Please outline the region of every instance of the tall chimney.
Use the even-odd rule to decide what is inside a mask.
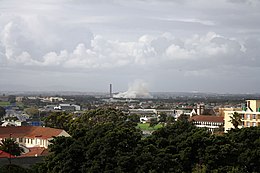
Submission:
[[[110,98],[112,98],[113,97],[112,92],[112,84],[110,84]]]

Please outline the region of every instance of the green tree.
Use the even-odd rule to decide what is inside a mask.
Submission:
[[[4,108],[0,106],[0,119],[2,119],[5,115],[6,113],[5,108]]]
[[[160,112],[159,121],[160,122],[164,122],[164,124],[167,120],[167,114],[163,112],[161,114]]]
[[[128,116],[128,119],[133,122],[138,123],[140,122],[140,119],[141,115],[137,114],[132,114]]]
[[[53,140],[49,148],[51,153],[46,159],[45,162],[38,167],[37,170],[42,170],[42,172],[130,172],[135,169],[136,165],[134,159],[133,152],[141,138],[141,132],[133,126],[129,122],[115,123],[111,123],[102,124],[94,126],[85,130],[85,133],[82,133],[76,137],[58,137]]]
[[[12,95],[9,95],[8,97],[8,101],[11,103],[16,103],[16,96]]]
[[[151,117],[149,126],[154,128],[158,123],[157,118],[152,118]]]
[[[24,168],[20,166],[12,164],[7,164],[9,165],[4,165],[1,167],[0,168],[0,173],[31,173],[31,170],[29,169]]]
[[[206,147],[209,139],[209,134],[206,130],[197,128],[193,125],[187,121],[178,121],[173,124],[168,124],[164,127],[157,130],[150,136],[141,141],[138,151],[139,151],[136,163],[143,163],[138,166],[137,170],[141,172],[148,172],[152,170],[156,172],[191,172],[193,168],[196,164],[201,163],[204,153]]]
[[[236,160],[237,165],[235,166],[241,166],[244,170],[245,168],[245,172],[259,172],[260,168],[260,137],[259,139],[260,133],[260,127],[247,127],[249,128],[235,129],[232,130],[227,134],[229,138],[233,143],[233,147],[237,149],[237,153],[239,153]]]
[[[46,127],[48,127],[62,129],[68,132],[70,128],[70,127],[74,120],[73,118],[73,114],[69,114],[65,112],[52,112],[51,114],[43,118],[44,123]]]
[[[0,146],[0,150],[2,150],[15,156],[20,156],[22,152],[24,152],[23,148],[21,148],[17,142],[11,138],[9,138],[1,140]]]
[[[241,115],[240,115],[236,112],[235,111],[231,117],[230,115],[231,120],[230,121],[233,125],[235,129],[237,129],[239,125],[243,124],[242,123],[241,119]]]
[[[127,120],[127,116],[124,115],[121,111],[111,108],[98,108],[100,109],[90,110],[88,111],[79,117],[74,119],[75,120],[71,123],[69,132],[72,134],[75,132],[77,133],[80,131],[77,129],[91,128],[95,126],[104,124],[109,123],[114,123],[123,122]]]
[[[96,109],[98,110],[89,111],[82,117],[77,118],[71,125],[74,129],[71,137],[55,137],[50,146],[50,154],[43,163],[36,165],[36,172],[113,172],[160,172],[164,173],[173,172],[179,173],[188,172],[227,172],[232,173],[259,172],[260,168],[260,127],[255,127],[239,129],[233,129],[226,134],[217,135],[211,134],[205,129],[198,128],[188,121],[177,121],[153,132],[150,136],[143,138],[140,131],[136,128],[135,123],[129,121],[125,121],[125,116],[118,111],[113,109]]]
[[[179,121],[188,121],[189,117],[189,115],[183,114],[181,114],[178,118]]]
[[[176,122],[175,119],[175,117],[171,116],[169,116],[169,118],[168,116],[166,120],[167,124],[171,124]]]
[[[37,107],[28,107],[30,108],[26,108],[24,111],[25,113],[32,117],[34,116],[38,116],[39,115],[39,111]]]

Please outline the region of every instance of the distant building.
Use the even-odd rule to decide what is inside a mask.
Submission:
[[[157,121],[157,117],[156,116],[148,117],[144,116],[146,117],[140,117],[140,122],[143,123],[150,123],[151,121],[151,119],[156,119]]]
[[[53,110],[57,110],[68,111],[80,111],[81,109],[82,108],[78,105],[72,104],[60,104],[58,105],[53,107]],[[47,105],[49,106],[45,106],[51,108],[52,108],[52,105]]]
[[[190,122],[191,120],[195,126],[201,128],[206,128],[211,132],[223,131],[222,130],[222,129],[224,126],[224,117],[216,116],[199,115],[195,115],[197,116],[193,116],[190,118]]]
[[[204,114],[205,106],[204,104],[197,104],[197,115],[203,115]]]
[[[0,101],[4,102],[8,102],[9,101],[9,97],[4,95],[0,96]]]
[[[231,122],[231,117],[233,116],[234,112],[237,112],[241,117],[242,124],[238,126],[238,128],[260,126],[260,100],[246,100],[246,106],[240,111],[233,111],[235,110],[229,111],[224,111],[225,131],[226,132],[232,128],[234,128],[233,124]]]
[[[1,127],[2,125],[2,127],[11,126],[21,126],[22,124],[22,122],[18,120],[16,121],[11,121],[6,120],[2,121]]]
[[[21,102],[25,100],[25,97],[19,96],[20,97],[16,97],[16,102]]]
[[[51,111],[55,109],[54,108],[58,105],[48,105],[43,108],[47,111]]]
[[[64,100],[67,100],[60,97],[45,97],[47,98],[42,98],[41,101],[44,102],[54,102],[54,103],[66,101]]]

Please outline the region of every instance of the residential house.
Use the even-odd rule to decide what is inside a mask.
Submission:
[[[0,140],[7,138],[12,138],[16,140],[20,145],[26,147],[26,148],[37,147],[41,147],[48,148],[48,146],[53,138],[53,137],[62,136],[66,136],[66,137],[70,136],[67,132],[61,129],[49,128],[49,127],[29,126],[18,126],[16,127],[11,126],[7,127],[0,127]]]

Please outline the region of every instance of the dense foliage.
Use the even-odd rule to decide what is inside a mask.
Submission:
[[[6,113],[5,108],[4,108],[0,106],[0,119],[2,119],[5,115]]]
[[[32,170],[24,168],[20,166],[12,164],[7,164],[9,165],[4,165],[0,167],[0,173],[32,173]]]
[[[2,139],[0,142],[0,150],[4,151],[11,154],[15,156],[20,156],[23,151],[24,151],[15,140],[11,138],[6,138],[8,139]]]
[[[259,172],[260,168],[260,127],[255,127],[240,129],[235,129],[226,134],[218,135],[209,134],[206,130],[197,128],[184,119],[184,120],[169,124],[162,128],[156,131],[149,137],[143,138],[140,130],[136,128],[136,124],[126,119],[122,113],[112,109],[100,109],[91,111],[76,119],[70,124],[71,137],[58,137],[53,140],[53,144],[50,147],[51,154],[46,158],[45,162],[40,164],[35,167],[35,171],[44,173],[71,172],[147,172],[151,173],[156,172],[214,172],[218,173],[227,172],[239,173],[248,172]]]

